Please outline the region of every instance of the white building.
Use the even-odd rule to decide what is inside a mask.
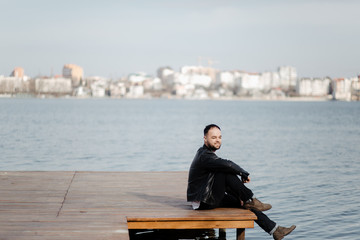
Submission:
[[[303,96],[312,96],[316,97],[327,96],[329,93],[329,89],[331,81],[329,78],[302,78],[298,80],[296,87],[296,91],[298,95]]]
[[[280,77],[280,84],[281,88],[285,89],[289,89],[291,87],[295,87],[297,83],[297,73],[296,68],[289,66],[282,66],[278,68],[278,72]]]
[[[180,84],[183,85],[191,84],[195,86],[201,86],[207,88],[211,86],[212,80],[210,76],[206,75],[194,74],[190,74],[176,73],[174,76],[174,83]]]
[[[68,78],[38,78],[36,79],[35,80],[35,91],[36,93],[45,94],[71,94],[72,92],[72,80]]]
[[[23,92],[29,92],[30,88],[30,84],[28,80],[27,82],[26,79],[18,77],[8,77],[0,76],[0,93],[5,93],[9,94]]]
[[[277,72],[272,72],[272,77],[271,88],[281,88],[281,83],[280,74]]]
[[[235,77],[234,73],[233,73],[229,71],[224,71],[219,73],[219,80],[220,84],[224,86],[229,88],[233,88],[235,85]]]
[[[122,82],[117,82],[119,83],[114,83],[110,84],[109,88],[110,90],[110,96],[113,97],[124,97],[126,94],[126,88],[124,83]]]
[[[355,77],[351,78],[351,100],[355,100],[359,101],[360,99],[360,75],[357,77]]]
[[[145,74],[147,73],[143,73],[141,72],[139,73],[135,73],[131,74],[128,76],[128,80],[130,83],[135,84],[142,83],[150,77]]]
[[[311,96],[312,94],[312,79],[310,78],[302,78],[298,80],[298,82],[296,90],[298,95],[303,96]]]
[[[163,89],[163,87],[162,82],[160,78],[156,78],[152,79],[152,85],[151,83],[152,90],[159,91]]]
[[[198,66],[183,66],[182,68],[181,66],[180,72],[181,74],[192,75],[204,75],[209,76],[212,82],[210,83],[215,83],[217,74],[220,71],[218,70],[210,67]]]
[[[315,78],[314,80],[313,78],[312,91],[312,96],[326,96],[329,94],[329,90],[331,81],[331,79],[327,78]]]
[[[333,89],[333,98],[339,100],[343,100],[350,101],[351,99],[351,90],[352,80],[347,78],[336,78],[338,79],[334,79],[332,83]]]
[[[186,74],[182,74],[177,72],[174,75],[174,84],[178,84],[182,85],[189,84],[190,80],[190,76]]]
[[[279,73],[277,72],[264,72],[260,74],[260,81],[262,86],[263,86],[262,90],[267,91],[274,88],[280,88],[280,80]]]
[[[130,98],[140,98],[144,97],[144,87],[141,85],[132,85],[129,87],[129,91],[126,96]]]
[[[172,85],[174,83],[174,79],[175,71],[169,67],[162,67],[157,70],[157,74],[158,78],[160,78],[165,85]]]
[[[235,85],[244,90],[248,90],[267,91],[274,88],[281,88],[281,81],[279,72],[269,72],[269,71],[261,73],[252,73],[237,71],[234,72]]]
[[[240,81],[240,87],[245,90],[262,90],[264,87],[264,85],[262,81],[261,80],[260,74],[256,73],[247,73],[243,72],[240,77],[239,79]]]
[[[193,74],[195,75],[191,75],[189,81],[190,79],[190,84],[192,84],[196,86],[201,86],[207,88],[211,86],[212,80],[210,76],[206,75],[205,75]]]
[[[91,90],[83,86],[80,86],[74,89],[74,96],[81,98],[90,97],[91,95]]]
[[[107,83],[102,81],[95,81],[97,82],[93,82],[90,87],[91,88],[91,92],[93,97],[97,97],[102,98],[100,97],[105,97],[106,93],[106,91]]]

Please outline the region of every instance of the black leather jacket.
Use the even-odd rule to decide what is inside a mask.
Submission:
[[[214,197],[212,195],[212,187],[214,179],[214,174],[217,172],[224,172],[239,175],[243,178],[247,179],[249,173],[243,169],[238,165],[232,161],[220,158],[204,144],[197,152],[190,167],[188,179],[187,196],[187,201],[192,202],[194,201],[208,203],[206,204],[212,205],[216,204]]]

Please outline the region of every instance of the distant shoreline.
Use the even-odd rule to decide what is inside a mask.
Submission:
[[[63,96],[42,95],[40,96],[26,95],[22,95],[0,94],[0,99],[8,98],[8,99],[12,98],[17,99],[23,98],[42,99],[77,99],[81,100],[88,99],[113,99],[136,100],[155,100],[159,99],[178,100],[203,100],[226,101],[282,101],[287,102],[285,101],[292,102],[312,102],[317,101],[315,102],[328,101],[344,101],[342,100],[334,100],[331,96],[317,97],[292,97],[274,98],[263,96],[265,97],[239,97],[225,98],[227,97],[221,98],[193,98],[167,97],[153,97],[131,98],[107,97],[85,97]]]

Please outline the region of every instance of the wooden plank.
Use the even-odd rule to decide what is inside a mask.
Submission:
[[[176,211],[172,212],[164,212],[160,211],[155,214],[153,211],[149,212],[142,212],[141,216],[136,216],[135,213],[129,213],[127,217],[127,222],[139,221],[137,222],[146,221],[162,221],[185,220],[189,219],[194,220],[201,220],[205,221],[209,220],[213,220],[215,219],[220,221],[233,220],[256,220],[256,216],[250,211],[243,209],[223,208],[219,208],[211,210],[207,210],[197,211],[191,210],[190,205],[185,208],[180,208]]]
[[[173,221],[151,222],[128,222],[128,229],[199,229],[220,228],[254,228],[254,221],[246,221],[242,220],[240,221]]]

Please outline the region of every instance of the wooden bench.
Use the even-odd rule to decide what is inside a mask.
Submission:
[[[2,171],[0,175],[0,226],[1,240],[14,239],[22,240],[43,239],[51,240],[72,239],[112,239],[129,240],[128,229],[206,229],[217,228],[221,229],[232,228],[237,228],[237,239],[245,239],[245,228],[253,228],[256,217],[251,211],[240,209],[221,209],[194,211],[186,201],[187,172],[6,172]]]
[[[245,239],[245,228],[253,228],[256,217],[253,213],[247,210],[237,209],[222,208],[204,211],[205,210],[199,211],[189,210],[188,208],[183,211],[179,211],[176,215],[172,216],[161,217],[157,214],[151,217],[141,217],[141,214],[137,217],[133,216],[127,217],[128,227],[130,229],[207,229],[216,228],[220,229],[233,228],[237,228],[237,240]]]

